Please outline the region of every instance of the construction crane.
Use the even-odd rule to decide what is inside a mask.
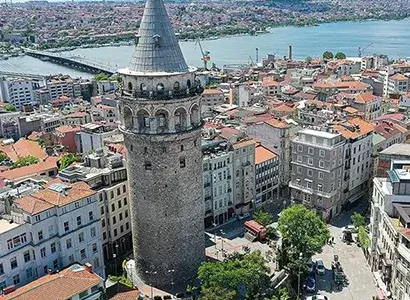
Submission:
[[[201,60],[203,60],[204,64],[204,69],[207,70],[207,63],[211,60],[210,53],[209,51],[204,51],[202,47],[201,42],[199,38],[197,38],[195,45],[199,45],[199,46],[202,56]]]
[[[373,45],[373,42],[369,44],[365,47],[364,48],[360,47],[358,49],[358,57],[361,57],[363,52],[368,48]]]

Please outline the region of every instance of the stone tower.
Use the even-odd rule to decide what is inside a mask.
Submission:
[[[138,275],[145,283],[164,287],[174,283],[183,282],[196,276],[198,266],[205,258],[205,249],[202,192],[203,188],[202,169],[200,100],[203,89],[199,81],[195,77],[195,69],[187,66],[176,38],[162,0],[147,0],[139,31],[135,41],[135,50],[129,68],[119,70],[121,81],[117,93],[120,100],[121,127],[127,150],[128,175],[131,195],[131,209],[134,255]]]

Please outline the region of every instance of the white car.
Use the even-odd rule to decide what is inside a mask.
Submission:
[[[326,270],[322,259],[317,259],[316,262],[316,270],[317,274],[322,275],[324,275],[326,272]]]
[[[316,265],[316,261],[314,259],[310,258],[307,264],[309,274],[310,272],[314,272],[315,266]]]
[[[238,220],[243,220],[250,217],[251,215],[248,213],[243,213],[245,214],[241,214],[237,216]]]
[[[345,232],[357,233],[358,231],[358,229],[353,225],[349,225],[342,228],[342,230],[343,234]]]
[[[308,297],[307,296],[306,300],[330,300],[327,296],[321,295],[316,295]]]

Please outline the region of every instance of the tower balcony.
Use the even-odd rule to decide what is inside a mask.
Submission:
[[[145,90],[145,91],[135,89],[131,90],[125,89],[123,87],[119,87],[117,92],[117,96],[126,99],[131,100],[136,99],[159,100],[173,100],[196,96],[201,95],[204,90],[204,88],[198,83],[193,86],[189,88],[183,89],[169,89],[153,90],[149,91]]]

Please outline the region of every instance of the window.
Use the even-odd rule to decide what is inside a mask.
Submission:
[[[302,163],[302,156],[298,155],[297,158],[297,162]]]
[[[324,161],[320,160],[319,162],[319,166],[320,168],[324,168]]]
[[[87,295],[88,297],[88,290],[84,291],[80,293],[79,294],[79,298],[82,299],[86,297]]]
[[[55,270],[58,269],[58,260],[57,259],[53,261],[53,267]]]
[[[29,251],[25,251],[23,255],[24,259],[24,260],[26,263],[30,261],[31,260],[30,251],[28,250]]]
[[[46,255],[46,248],[44,247],[40,249],[40,254],[43,259]]]
[[[1,290],[7,287],[6,281],[2,281],[1,283],[0,281],[0,290]]]
[[[114,229],[114,237],[118,236],[117,235],[117,229]]]
[[[124,232],[124,228],[122,224],[120,227],[120,232],[123,233]]]
[[[77,216],[77,226],[81,226],[82,222],[81,220],[81,216]]]
[[[123,220],[123,216],[121,212],[119,215],[119,220],[122,221]]]
[[[150,161],[146,161],[145,164],[145,170],[152,170],[152,165]]]
[[[96,231],[95,227],[92,227],[90,230],[91,237],[95,237],[96,235]]]
[[[297,173],[300,174],[302,173],[302,168],[299,166],[297,166]]]
[[[53,229],[53,225],[50,225],[48,229],[49,233],[49,236],[52,236],[54,231]]]
[[[306,187],[308,188],[312,188],[312,182],[310,181],[306,181]]]
[[[39,241],[43,240],[43,232],[41,231],[38,232],[38,237]]]
[[[128,210],[125,210],[125,218],[128,218]]]
[[[10,259],[10,263],[11,269],[13,269],[17,268],[18,265],[16,257],[14,257]]]
[[[113,202],[111,206],[111,211],[114,212],[115,210],[115,205]]]
[[[20,281],[19,274],[15,275],[13,277],[13,284],[16,285],[20,284]]]
[[[324,177],[324,173],[322,172],[318,172],[318,176],[320,180],[321,178],[323,181]]]
[[[0,275],[3,275],[4,273],[4,268],[2,263],[0,263]]]
[[[74,263],[74,256],[75,255],[71,254],[68,259],[69,259],[69,262],[70,264]]]
[[[308,165],[313,165],[313,159],[312,158],[308,158],[308,162],[307,160]]]
[[[113,199],[114,197],[114,192],[112,191],[110,191],[110,198]]]
[[[104,241],[107,237],[106,232],[103,232],[103,239]]]
[[[325,151],[322,149],[320,149],[319,152],[319,156],[321,157],[325,157]]]
[[[85,249],[81,249],[80,252],[81,260],[84,260],[86,257],[86,253]]]
[[[308,147],[308,154],[313,155],[314,151],[315,150],[311,147]]]
[[[129,224],[130,223],[126,222],[126,230],[129,230]]]
[[[113,216],[112,220],[114,221],[112,221],[114,225],[115,223],[116,225],[116,216]]]
[[[97,245],[98,244],[94,243],[92,245],[92,250],[93,254],[97,253],[98,251]]]
[[[71,238],[70,238],[66,240],[66,248],[69,249],[72,247],[72,242]]]
[[[82,231],[80,234],[79,232],[78,239],[79,237],[79,241],[80,243],[84,242],[84,234]]]
[[[50,244],[51,252],[51,253],[55,253],[56,251],[56,245],[54,242]]]
[[[318,184],[318,191],[323,192],[323,185],[322,184]]]
[[[124,198],[124,206],[128,205],[127,204],[127,198]]]
[[[302,152],[303,150],[303,149],[302,145],[297,145],[297,150],[298,152]]]
[[[126,186],[124,185],[123,184],[122,189],[123,193],[127,192],[126,191]]]
[[[117,189],[117,195],[118,197],[121,193],[121,191],[119,187]]]
[[[100,207],[100,214],[103,215],[104,213],[104,207],[102,207],[104,206]]]
[[[36,215],[35,217],[35,221],[38,222],[42,219],[41,218],[40,215]]]
[[[93,214],[93,213],[91,210],[89,213],[89,220],[92,221],[94,219]]]
[[[118,208],[121,208],[122,207],[122,203],[120,199],[118,202]]]
[[[32,278],[33,276],[33,272],[31,267],[29,268],[27,268],[26,271],[26,277],[28,278]]]
[[[69,222],[64,222],[64,228],[65,232],[69,231]]]
[[[102,219],[101,222],[103,229],[105,226],[105,219]]]
[[[179,159],[180,163],[180,168],[185,168],[186,165],[185,158],[181,158]]]
[[[307,171],[307,175],[310,177],[314,176],[313,175],[313,170],[312,169],[308,169]]]

